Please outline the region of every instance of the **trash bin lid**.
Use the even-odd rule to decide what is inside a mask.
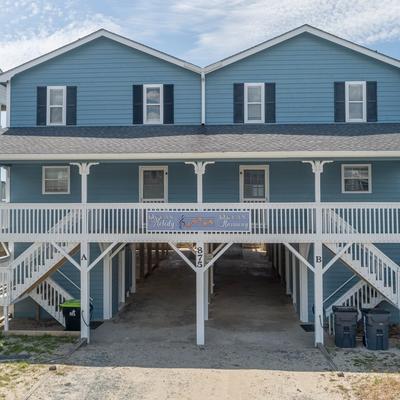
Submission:
[[[60,305],[61,308],[80,308],[80,300],[78,299],[70,299],[61,304]]]
[[[366,308],[362,309],[362,312],[366,314],[381,315],[386,315],[390,314],[390,311],[385,310],[381,309],[364,309]]]
[[[349,312],[353,313],[356,312],[357,314],[357,308],[349,306],[333,306],[332,308],[333,312]]]

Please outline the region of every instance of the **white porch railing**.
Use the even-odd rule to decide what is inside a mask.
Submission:
[[[400,242],[400,203],[323,203],[319,206],[314,203],[197,203],[134,203],[124,204],[120,203],[62,204],[8,204],[0,204],[0,240],[20,242],[55,241],[78,241],[82,240],[97,241],[177,241],[181,240],[190,241],[202,240],[250,242],[264,241],[275,242],[311,242],[315,240],[317,213],[321,213],[321,240],[325,242]],[[245,211],[249,213],[250,229],[246,231],[185,230],[173,231],[149,231],[146,216],[149,211],[190,212],[241,212]],[[336,224],[335,219],[339,218],[347,224]],[[67,217],[68,223],[56,224]]]

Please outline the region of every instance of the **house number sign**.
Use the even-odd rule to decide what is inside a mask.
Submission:
[[[189,211],[185,212],[175,211],[154,211],[148,210],[146,215],[147,227],[147,232],[232,232],[249,233],[251,228],[250,219],[250,211]]]

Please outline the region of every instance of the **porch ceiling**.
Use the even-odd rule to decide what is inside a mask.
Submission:
[[[50,127],[12,128],[0,130],[0,160],[37,159],[59,159],[63,157],[70,159],[95,158],[121,159],[192,158],[244,158],[248,157],[273,158],[320,157],[400,157],[400,124],[387,124],[368,123],[366,124],[321,124],[231,125],[194,125],[190,126],[178,125],[105,127]]]

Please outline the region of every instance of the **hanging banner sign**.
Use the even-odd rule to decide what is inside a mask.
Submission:
[[[147,228],[147,232],[232,232],[249,233],[251,225],[250,222],[250,211],[189,211],[185,212],[175,211],[154,211],[148,210],[146,214]]]

